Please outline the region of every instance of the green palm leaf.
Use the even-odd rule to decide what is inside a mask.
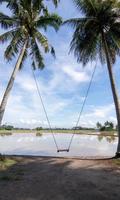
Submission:
[[[0,37],[0,41],[3,42],[9,42],[9,43],[5,51],[5,58],[9,61],[19,53],[23,47],[26,40],[28,44],[23,60],[23,64],[26,58],[26,57],[30,55],[33,60],[34,69],[35,68],[40,68],[40,69],[44,68],[44,62],[43,55],[41,47],[43,48],[45,53],[53,53],[51,54],[55,56],[55,51],[53,47],[49,43],[47,38],[43,33],[43,29],[47,30],[47,27],[52,27],[56,30],[58,30],[62,22],[62,19],[58,15],[54,13],[50,14],[48,11],[47,7],[45,7],[44,2],[43,0],[10,0],[12,1],[5,0],[1,0],[0,3],[6,2],[7,3],[7,7],[11,10],[12,15],[10,16],[5,15],[4,13],[0,13],[0,24],[2,28],[7,29],[7,32],[3,33]],[[55,5],[57,5],[59,1],[53,1]],[[21,62],[20,70],[21,69],[23,65]]]
[[[116,58],[116,55],[119,55],[120,51],[119,49],[120,45],[120,23],[116,21],[119,19],[119,12],[115,12],[117,6],[117,10],[118,8],[117,0],[112,0],[110,1],[106,0],[101,3],[97,0],[73,0],[73,1],[78,9],[83,12],[83,18],[71,19],[68,20],[63,23],[68,25],[75,29],[71,43],[71,46],[70,51],[74,51],[74,54],[77,59],[78,62],[82,62],[84,66],[85,65],[91,60],[95,59],[98,54],[102,63],[103,63],[105,59],[104,58],[104,48],[102,38],[102,32],[104,32],[105,33],[108,46],[110,53],[111,62],[114,63]]]
[[[35,39],[32,39],[31,44],[31,54],[33,62],[32,67],[33,65],[33,69],[36,69],[38,66],[39,69],[43,69],[44,67],[44,62],[43,57],[37,43]]]
[[[37,21],[36,23],[39,28],[44,27],[45,31],[48,26],[54,27],[53,28],[57,31],[58,30],[60,25],[62,24],[62,20],[61,19],[57,14],[51,14],[50,16],[50,14],[46,16],[41,16]]]

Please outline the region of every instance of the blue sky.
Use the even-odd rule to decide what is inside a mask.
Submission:
[[[83,69],[82,64],[76,62],[73,54],[68,54],[70,42],[72,38],[73,31],[70,27],[62,26],[57,34],[53,29],[49,28],[46,34],[49,39],[50,43],[55,47],[56,53],[56,59],[54,60],[51,55],[47,54],[44,56],[45,60],[45,69],[41,71],[37,71],[35,72],[39,85],[40,89],[51,123],[52,127],[71,127],[75,126],[85,95],[91,76],[95,63],[96,62],[90,63]],[[34,128],[32,127],[42,126],[46,127],[47,123],[36,89],[33,77],[31,71],[31,63],[29,58],[24,65],[24,69],[18,73],[16,80],[7,105],[3,121],[3,124],[11,124],[15,126],[22,127],[27,127]],[[112,95],[106,66],[101,66],[99,62],[97,64],[97,68],[91,89],[83,113],[79,126],[95,127],[97,121],[103,122],[107,120],[114,121],[112,122],[116,123],[115,109],[114,107]],[[1,44],[0,47],[0,98],[1,100],[6,86],[11,74],[17,58],[14,59],[11,63],[7,63],[4,58],[4,50],[6,46]],[[72,0],[62,0],[57,9],[55,9],[47,0],[47,4],[51,12],[56,12],[60,15],[65,19],[76,17],[80,16],[80,15],[73,4]],[[117,88],[120,93],[120,81],[119,77],[120,71],[120,59],[118,58],[116,63],[114,67],[114,72]],[[1,7],[2,12],[6,12],[5,7]],[[4,32],[0,28],[0,33]]]

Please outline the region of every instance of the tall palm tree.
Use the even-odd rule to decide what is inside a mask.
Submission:
[[[119,18],[120,14],[119,13],[120,9],[118,9],[117,0],[103,0],[105,1],[97,0],[73,0],[74,3],[77,8],[83,16],[82,18],[76,18],[70,19],[65,22],[66,23],[71,26],[75,29],[71,43],[70,51],[74,51],[74,54],[77,59],[78,62],[82,62],[84,67],[90,60],[95,60],[98,55],[102,64],[107,63],[107,65],[110,81],[112,92],[116,110],[116,113],[118,125],[118,133],[119,139],[117,151],[117,156],[120,156],[120,104],[113,74],[113,66],[111,66],[115,63],[117,54],[118,55],[120,55],[120,22]]]
[[[12,14],[9,16],[3,13],[0,13],[0,24],[2,28],[6,30],[6,32],[1,35],[0,36],[0,41],[1,43],[8,42],[9,40],[9,44],[6,49],[4,54],[5,58],[9,61],[18,54],[18,58],[15,66],[9,81],[1,102],[0,109],[0,125],[1,125],[6,106],[8,99],[9,96],[15,80],[17,72],[22,69],[23,65],[24,62],[27,57],[30,56],[32,60],[32,65],[33,69],[40,68],[38,69],[43,69],[44,67],[44,61],[42,53],[41,48],[42,47],[45,53],[50,52],[54,55],[55,55],[55,53],[54,49],[49,43],[46,36],[38,30],[44,30],[46,31],[48,26],[50,26],[57,30],[62,22],[62,19],[56,14],[49,14],[47,8],[45,8],[43,3],[42,5],[40,2],[44,3],[42,2],[44,1],[37,0],[14,0],[10,1],[5,1],[9,3],[7,5],[10,9]]]

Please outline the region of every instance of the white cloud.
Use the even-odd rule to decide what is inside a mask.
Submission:
[[[81,82],[85,82],[89,80],[89,76],[84,72],[75,71],[74,68],[71,68],[66,66],[64,69],[63,69],[66,74],[75,81],[80,83]]]
[[[46,79],[42,77],[40,72],[37,72],[36,75],[42,97],[51,122],[52,126],[69,127],[74,126],[77,119],[78,113],[76,113],[75,107],[81,106],[80,104],[83,102],[84,98],[81,94],[79,90],[81,83],[84,84],[89,80],[88,72],[91,73],[91,72],[88,66],[88,71],[83,71],[75,66],[73,71],[72,66],[68,67],[68,65],[62,64],[60,69],[58,61],[54,71],[54,68],[50,66],[51,78]],[[28,127],[32,128],[38,126],[43,126],[41,125],[47,126],[46,118],[37,92],[34,80],[30,73],[24,71],[21,73],[19,73],[16,79],[15,84],[8,102],[3,122],[6,122],[14,124],[17,126]],[[89,110],[83,113],[80,124],[83,126],[87,126],[94,127],[97,121],[104,121],[107,119],[113,120],[111,117],[115,118],[113,112],[114,114],[114,105],[112,104],[102,106],[89,106]],[[66,76],[66,70],[70,71],[71,75]],[[69,94],[72,97],[68,98]]]
[[[92,109],[92,106],[88,113],[83,114],[82,118],[81,119],[81,123],[82,123],[85,124],[83,123],[89,124],[90,127],[94,127],[99,120],[102,123],[104,123],[106,120],[111,121],[116,124],[116,117],[112,117],[115,116],[115,108],[113,104],[109,104],[109,105],[102,106],[98,106],[94,107],[94,105]]]
[[[58,34],[54,36],[57,38],[55,39],[49,35],[51,41],[52,40],[56,47],[56,51],[57,59],[53,61],[49,56],[45,56],[46,68],[42,71],[35,71],[41,94],[43,98],[52,126],[69,127],[73,127],[77,118],[79,110],[78,109],[81,105],[84,99],[84,95],[92,73],[95,63],[91,64],[90,62],[84,69],[82,63],[78,64],[72,55],[68,55],[69,48],[69,44],[71,37],[71,31],[66,32],[66,34],[60,30]],[[47,123],[36,88],[35,84],[30,68],[30,62],[28,61],[25,66],[22,72],[19,72],[16,78],[14,86],[7,105],[5,114],[3,122],[11,123],[17,126],[28,127],[33,127],[42,125],[47,126]],[[102,106],[98,106],[96,97],[96,107],[90,107],[88,100],[88,104],[89,109],[83,114],[80,124],[86,126],[95,126],[96,121],[110,119],[115,121],[114,106],[108,102],[109,105]],[[4,60],[1,60],[2,68],[0,68],[0,99],[1,99],[6,86],[8,80],[14,66],[14,61],[9,65],[4,62]],[[94,78],[94,86],[96,86],[97,81],[100,79],[99,74],[101,73],[101,69],[99,69],[99,63],[98,65],[97,72]],[[0,52],[4,52],[1,47]],[[92,91],[96,94],[96,90]]]
[[[110,114],[112,110],[113,111],[115,107],[114,106],[113,104],[109,104],[111,105],[104,106],[97,108],[94,109],[93,115],[100,118],[104,118],[108,116],[109,114],[109,112]]]

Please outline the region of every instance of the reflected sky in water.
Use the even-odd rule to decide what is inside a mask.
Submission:
[[[0,136],[0,153],[4,154],[13,155],[25,155],[46,156],[62,156],[69,157],[90,156],[106,156],[104,157],[114,156],[116,151],[117,146],[118,138],[113,136],[109,136],[105,137],[100,135],[101,136],[97,136],[91,135],[93,136],[87,135],[75,135],[72,143],[70,152],[68,154],[67,152],[57,153],[55,144],[54,143],[53,138],[51,134],[46,134],[46,133],[39,137],[38,135],[36,138],[36,134],[30,134],[26,133],[26,134],[21,133],[13,134],[10,136],[3,136],[5,137]],[[59,147],[61,149],[67,149],[72,135],[70,134],[55,134],[56,139]]]

